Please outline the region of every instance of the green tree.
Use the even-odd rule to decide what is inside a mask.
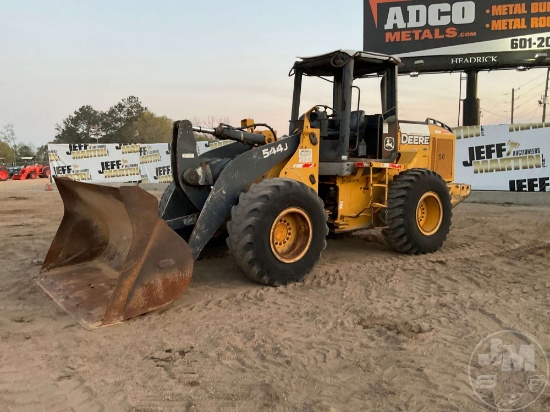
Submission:
[[[53,143],[93,143],[97,142],[110,143],[136,143],[140,142],[149,143],[170,141],[171,135],[172,121],[164,116],[157,116],[151,112],[134,96],[129,96],[118,103],[105,112],[98,111],[89,105],[83,106],[56,126],[57,133]]]
[[[0,165],[4,164],[5,165],[9,165],[13,163],[14,161],[14,154],[12,149],[6,142],[2,141],[0,141]]]
[[[49,163],[48,152],[47,145],[41,145],[36,151],[36,161],[41,164],[46,165]]]
[[[23,144],[18,147],[18,156],[19,158],[26,157],[33,157],[33,159],[36,155],[35,149],[31,145]]]
[[[11,150],[12,154],[12,161],[15,162],[17,157],[17,147],[18,149],[17,141],[14,130],[14,126],[12,124],[8,124],[4,126],[4,130],[0,132],[0,141],[6,143]]]
[[[135,122],[136,142],[143,143],[153,143],[170,142],[172,137],[172,120],[165,116],[157,116],[153,113],[147,110],[141,114]]]
[[[87,105],[80,108],[71,115],[66,118],[61,125],[57,123],[56,127],[57,133],[54,139],[54,143],[90,143],[97,142],[103,135],[101,127],[103,117],[102,113],[96,110],[91,106]]]
[[[133,143],[137,142],[137,135],[136,122],[141,115],[147,111],[147,108],[143,106],[137,97],[133,96],[129,96],[110,108],[103,116],[102,125],[102,130],[104,134],[103,141],[107,143]]]

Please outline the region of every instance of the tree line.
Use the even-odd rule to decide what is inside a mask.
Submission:
[[[173,120],[165,116],[157,116],[141,103],[137,97],[130,95],[105,111],[97,110],[90,105],[84,105],[55,126],[56,133],[51,143],[60,144],[99,143],[120,143],[124,144],[137,143],[159,143],[171,141]],[[16,137],[13,125],[6,125],[0,133],[0,164],[6,164],[21,163],[21,157],[34,157],[37,162],[47,162],[47,144],[36,149],[32,144],[21,144]],[[210,116],[203,120],[194,117],[192,123],[208,127],[215,127],[220,123],[229,123],[229,119]],[[201,134],[196,134],[197,140],[212,140],[212,136]]]
[[[82,106],[60,124],[56,125],[56,133],[53,143],[120,143],[124,144],[135,143],[157,143],[170,141],[171,137],[172,120],[165,116],[158,116],[150,111],[134,96],[129,96],[110,108],[106,111],[99,111],[88,105]]]
[[[47,161],[47,146],[45,145],[36,149],[34,145],[21,143],[18,140],[15,134],[14,127],[12,124],[6,124],[0,132],[0,165],[10,165],[22,163],[21,158],[31,157],[37,160],[44,159]]]

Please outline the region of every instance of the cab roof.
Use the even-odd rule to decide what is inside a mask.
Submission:
[[[326,54],[309,57],[297,57],[301,60],[296,61],[291,72],[297,69],[301,69],[306,76],[333,76],[341,71],[341,67],[350,59],[354,59],[354,78],[362,77],[366,75],[379,73],[392,66],[398,66],[402,63],[398,57],[373,52],[350,50],[337,50]]]

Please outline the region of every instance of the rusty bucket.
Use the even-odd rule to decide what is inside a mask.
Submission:
[[[78,182],[65,178],[57,178],[56,183],[64,204],[64,217],[49,250],[40,272],[38,283],[47,294],[87,330],[114,324],[168,305],[178,298],[189,285],[193,269],[193,260],[190,248],[184,240],[167,226],[163,220],[157,217],[157,198],[136,186],[111,187]]]

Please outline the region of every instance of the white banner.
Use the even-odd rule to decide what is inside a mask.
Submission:
[[[550,123],[532,124],[495,125],[485,126],[466,126],[453,129],[457,137],[456,144],[455,177],[456,182],[471,184],[473,190],[492,190],[526,192],[543,192],[550,191],[550,171],[548,167],[547,160],[550,155]]]
[[[51,171],[52,176],[61,176],[68,177],[74,180],[89,182],[106,183],[114,182],[119,183],[131,182],[154,183],[170,183],[173,179],[172,175],[170,153],[171,147],[170,143],[155,143],[152,144],[48,144],[48,152]],[[213,142],[197,141],[197,151],[199,155],[209,150],[231,143],[231,139]]]
[[[166,143],[158,144],[131,144],[127,145],[113,144],[48,144],[48,153],[52,176],[59,176],[68,177],[73,180],[102,183],[147,182],[156,183],[168,183],[172,181],[172,177],[170,165],[170,145]]]
[[[173,180],[172,176],[170,155],[171,145],[168,143],[158,143],[156,144],[141,144],[140,155],[140,170],[143,183],[169,183]]]

